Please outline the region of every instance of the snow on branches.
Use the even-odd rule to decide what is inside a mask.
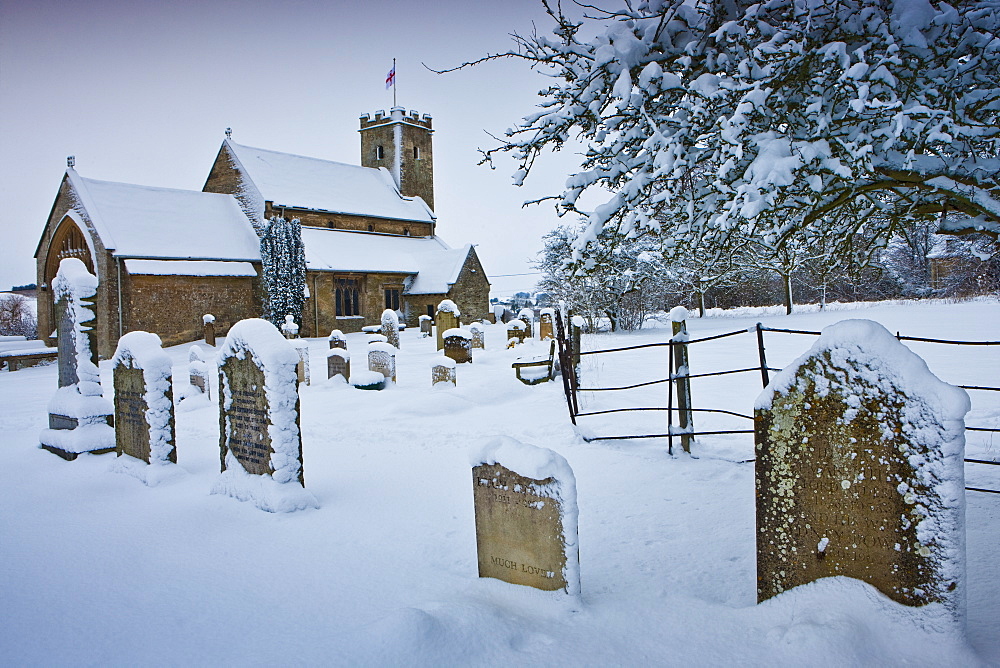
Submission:
[[[284,325],[286,315],[291,315],[297,324],[301,324],[301,317],[305,296],[305,287],[306,264],[299,219],[288,221],[281,217],[273,217],[268,220],[260,238],[260,252],[262,260],[262,276],[267,300],[266,319],[277,327]]]
[[[541,109],[507,132],[502,145],[484,153],[486,163],[497,153],[510,153],[520,164],[514,182],[520,185],[543,150],[560,148],[573,136],[586,143],[580,171],[569,176],[564,193],[555,197],[563,211],[574,211],[584,191],[613,193],[588,215],[589,227],[576,246],[579,253],[607,227],[632,235],[638,229],[663,230],[666,243],[727,248],[754,237],[776,246],[795,236],[807,243],[814,235],[848,242],[860,230],[884,238],[900,225],[940,218],[942,231],[1000,233],[1000,7],[995,1],[962,2],[960,11],[938,0],[763,0],[645,0],[612,10],[581,4],[590,14],[576,20],[542,0],[555,25],[554,37],[514,35],[516,49],[474,62],[516,56],[551,74],[555,82],[542,92]]]

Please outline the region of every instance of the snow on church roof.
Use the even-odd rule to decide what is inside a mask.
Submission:
[[[394,219],[427,222],[435,222],[433,213],[420,197],[405,197],[400,194],[388,170],[370,168],[239,145],[227,139],[225,143],[239,162],[242,169],[266,200],[272,201],[274,205]]]
[[[398,273],[418,276],[406,291],[409,294],[444,294],[456,280],[471,247],[451,249],[438,237],[415,237],[386,235],[308,227],[303,226],[302,233],[308,269],[317,271]]]
[[[230,195],[161,188],[95,180],[81,177],[72,168],[67,171],[67,177],[100,236],[105,247],[118,257],[178,259],[219,259],[259,261],[259,240],[250,223],[234,198]]]

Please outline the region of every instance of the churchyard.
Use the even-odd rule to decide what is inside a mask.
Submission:
[[[961,493],[921,490],[916,469],[928,461],[937,482],[950,480],[940,456],[911,459],[902,446],[879,453],[879,438],[858,445],[859,464],[829,462],[831,471],[853,470],[851,481],[822,477],[824,453],[807,455],[786,471],[775,460],[757,461],[753,435],[704,436],[669,457],[665,439],[587,442],[580,436],[615,428],[620,416],[604,416],[572,428],[560,380],[525,385],[510,366],[520,357],[549,353],[536,320],[532,339],[508,349],[510,324],[482,325],[482,349],[450,319],[440,338],[411,328],[398,333],[398,347],[361,333],[304,340],[312,370],[308,385],[296,368],[301,354],[273,328],[247,321],[227,340],[157,350],[151,338],[130,336],[114,359],[99,363],[104,399],[115,404],[119,450],[146,460],[88,453],[66,462],[37,447],[58,385],[70,385],[53,365],[0,373],[4,467],[0,467],[4,569],[0,584],[6,620],[0,651],[10,664],[142,664],[505,665],[971,665],[1000,663],[1000,586],[995,565],[1000,532],[1000,494],[965,494],[966,573],[953,551],[925,553],[904,516],[897,545],[838,545],[839,536],[896,520],[891,497],[904,482],[916,525],[925,512],[949,538],[962,529]],[[818,330],[849,317],[877,320],[893,333],[971,340],[995,339],[996,301],[844,305],[782,317],[760,310],[687,320],[692,337],[764,324]],[[794,407],[804,405],[813,429],[832,411],[813,396],[793,398],[794,376],[779,382],[775,401],[760,401],[760,380],[725,376],[691,384],[693,396],[736,411],[769,410],[771,451],[804,423]],[[912,345],[939,378],[956,384],[997,385],[1000,356],[994,349],[955,350]],[[651,370],[648,353],[583,359],[581,375],[625,382]],[[691,348],[691,370],[744,367],[755,346],[751,341]],[[635,333],[583,335],[583,350],[667,340],[671,322]],[[777,336],[768,342],[768,364],[783,369],[807,351],[813,340]],[[1000,401],[975,395],[967,423],[998,426]],[[994,434],[968,432],[966,457],[1000,460]],[[891,421],[885,397],[855,407],[860,428]],[[881,458],[901,481],[886,489],[865,487],[864,475]],[[352,376],[381,375],[382,391],[359,391],[337,376],[350,360]],[[966,485],[1000,489],[1000,472],[966,468]],[[783,502],[788,484],[817,492],[802,509]],[[695,413],[698,431],[731,427],[729,417]],[[141,402],[162,403],[172,392],[161,381],[172,373],[173,416],[143,409]],[[839,572],[870,581],[902,569],[906,575],[875,588],[853,578],[818,578]],[[663,385],[636,390],[637,400],[662,404]],[[815,532],[796,530],[793,514],[809,517]],[[933,430],[934,419],[922,411],[914,431]],[[755,484],[774,491],[773,500],[754,498]],[[609,407],[610,399],[590,396],[587,408]],[[760,551],[760,533],[777,548]],[[832,433],[846,427],[835,419],[825,428]],[[932,381],[906,381],[922,392]],[[789,565],[809,572],[798,582]],[[949,551],[959,538],[936,542]]]

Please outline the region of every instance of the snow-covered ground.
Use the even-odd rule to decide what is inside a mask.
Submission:
[[[567,665],[1000,665],[1000,569],[1000,495],[970,492],[967,497],[969,603],[966,637],[946,627],[935,610],[903,608],[861,582],[838,578],[817,581],[756,606],[753,472],[751,435],[703,437],[693,446],[697,458],[667,456],[665,440],[583,442],[569,422],[560,382],[528,387],[516,381],[509,364],[520,351],[505,350],[503,326],[490,326],[473,365],[459,365],[457,389],[429,387],[434,342],[412,329],[403,332],[396,387],[371,393],[324,381],[326,340],[311,340],[313,385],[301,390],[305,482],[321,508],[275,515],[228,497],[208,494],[219,477],[218,407],[199,397],[183,401],[176,415],[180,474],[153,488],[112,470],[113,455],[86,455],[68,463],[36,447],[56,381],[55,365],[0,373],[0,663],[11,665]],[[568,459],[577,480],[582,595],[578,599],[478,578],[469,453],[499,434],[553,449]],[[814,330],[844,318],[871,318],[904,335],[973,340],[997,340],[998,303],[990,301],[837,307],[785,317],[757,311],[688,321],[693,337],[745,328],[760,320],[769,326]],[[996,386],[1000,377],[1000,349],[912,344],[939,377],[953,383]],[[667,354],[656,350],[584,358],[584,383],[662,378]],[[696,405],[749,412],[760,389],[759,373],[691,381]],[[756,365],[756,338],[750,334],[692,347],[692,373]],[[662,428],[662,413],[579,420],[590,433],[633,433]],[[813,337],[769,334],[766,342],[769,366],[782,367],[810,347]],[[665,340],[667,330],[654,328],[631,334],[584,336],[584,350]],[[969,425],[1000,427],[1000,396],[975,391]],[[586,406],[663,403],[667,388],[657,384],[628,399],[593,394],[583,398]],[[1000,460],[1000,438],[970,431],[967,456]],[[1000,488],[998,467],[969,465],[967,485]],[[695,414],[698,429],[747,428],[738,418]],[[169,349],[177,383],[187,382],[188,345]],[[364,365],[363,335],[347,335],[353,366]],[[101,364],[106,396],[111,396],[110,366]]]

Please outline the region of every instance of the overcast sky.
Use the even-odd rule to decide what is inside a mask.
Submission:
[[[522,189],[510,185],[515,166],[508,158],[494,171],[477,165],[479,149],[495,145],[486,132],[500,133],[534,109],[546,80],[521,62],[495,62],[444,76],[427,71],[422,62],[439,69],[511,47],[510,32],[530,33],[533,22],[547,34],[552,26],[537,0],[346,1],[160,0],[0,0],[0,290],[35,281],[34,251],[71,154],[82,177],[200,191],[228,126],[236,143],[359,165],[358,116],[392,106],[392,92],[384,89],[384,78],[396,57],[399,105],[433,115],[438,232],[452,247],[474,242],[497,294],[532,287],[538,276],[501,277],[530,271],[542,235],[559,223],[550,204],[523,209],[522,202],[560,189],[574,156],[560,155]]]

